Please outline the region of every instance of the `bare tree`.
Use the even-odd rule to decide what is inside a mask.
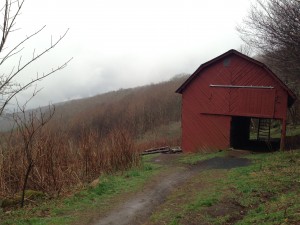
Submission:
[[[251,46],[247,44],[244,44],[240,46],[239,51],[244,54],[250,57],[251,57],[252,51]]]
[[[26,162],[25,163],[26,168],[25,173],[23,179],[22,193],[21,200],[21,207],[25,206],[24,205],[25,191],[27,186],[27,182],[31,171],[33,168],[37,158],[35,153],[37,152],[35,149],[36,137],[40,132],[43,127],[48,123],[53,116],[55,111],[55,106],[49,106],[47,111],[40,108],[38,110],[34,110],[27,112],[26,109],[26,104],[18,107],[20,112],[14,113],[14,120],[16,124],[17,130],[21,136],[22,142],[22,147]]]
[[[299,82],[300,78],[300,0],[256,0],[256,4],[252,6],[249,15],[237,29],[240,33],[242,38],[246,44],[257,50],[257,53],[261,55],[267,64],[284,78],[285,81],[294,86],[299,86],[293,82],[296,80]]]
[[[56,40],[50,39],[48,47],[47,46],[45,50],[38,52],[33,51],[31,58],[27,60],[23,61],[21,51],[25,48],[25,44],[31,39],[36,36],[44,30],[45,26],[42,27],[31,34],[20,40],[16,45],[12,46],[6,46],[8,38],[12,33],[17,31],[16,22],[19,15],[24,4],[25,0],[5,0],[2,7],[0,11],[2,14],[2,22],[0,19],[0,30],[1,34],[0,51],[0,67],[2,71],[0,75],[0,115],[2,114],[5,108],[10,101],[19,93],[27,89],[37,82],[42,80],[47,77],[59,70],[63,69],[67,65],[71,59],[68,60],[63,63],[55,68],[53,68],[46,72],[32,76],[30,81],[23,83],[19,82],[19,77],[23,74],[25,69],[31,65],[59,44],[66,35],[68,30],[64,33]],[[6,64],[10,58],[15,61],[15,65],[9,70],[11,72],[3,72],[5,67],[6,71],[7,69]]]

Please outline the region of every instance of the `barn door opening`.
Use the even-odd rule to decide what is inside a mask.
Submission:
[[[280,120],[264,118],[251,118],[250,137],[250,141],[253,143],[258,143],[267,145],[270,150],[275,150],[279,149],[280,140],[281,138],[282,128],[282,124]]]
[[[250,132],[250,124],[251,118],[249,117],[243,117],[233,116],[231,120],[230,139],[230,146],[233,148],[237,149],[241,149],[248,145],[249,144]]]
[[[270,151],[279,149],[280,141],[281,125],[280,121],[276,120],[261,118],[241,117],[237,116],[233,116],[231,120],[230,139],[230,146],[235,149],[241,149],[257,151]]]

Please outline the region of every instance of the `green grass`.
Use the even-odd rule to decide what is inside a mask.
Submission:
[[[1,224],[58,224],[70,224],[76,221],[83,221],[85,216],[88,217],[93,215],[86,215],[87,210],[92,213],[96,211],[99,213],[110,209],[120,200],[119,196],[121,195],[123,199],[125,194],[129,195],[140,189],[143,184],[162,169],[162,166],[150,163],[150,159],[155,156],[145,156],[141,168],[134,168],[125,172],[120,173],[113,175],[104,175],[100,177],[100,184],[94,188],[88,187],[82,190],[70,197],[47,201],[36,207],[28,206],[23,209],[20,209],[6,213],[0,211],[0,218]]]
[[[210,224],[225,224],[232,223],[240,225],[249,224],[297,224],[300,220],[300,150],[295,151],[245,155],[253,162],[249,166],[230,169],[220,169],[200,171],[183,185],[178,187],[174,187],[174,191],[169,195],[164,203],[152,215],[148,224],[165,224],[172,225],[205,223]],[[83,221],[93,216],[93,212],[105,212],[114,208],[116,204],[125,200],[137,191],[154,175],[164,171],[166,167],[151,162],[156,155],[145,155],[141,168],[136,168],[114,175],[101,176],[99,185],[95,188],[87,188],[68,198],[54,200],[46,202],[37,207],[29,207],[9,213],[0,212],[0,218],[1,224],[70,224],[76,221]],[[226,151],[210,154],[183,154],[179,156],[178,165],[184,164],[192,165],[199,161],[217,157],[226,156]]]
[[[286,129],[286,136],[288,137],[300,135],[300,125],[295,126],[289,125],[288,125]],[[273,138],[280,138],[281,136],[281,128],[279,125],[278,127],[274,127],[270,129],[270,137]],[[250,140],[256,140],[257,138],[257,131],[251,131],[250,134]]]
[[[201,172],[190,180],[182,187],[174,191],[163,205],[152,215],[150,224],[165,224],[177,224],[177,225],[190,223],[195,224],[201,223],[210,224],[223,224],[232,223],[241,225],[248,224],[297,224],[300,220],[300,151],[295,151],[291,152],[280,152],[264,154],[254,154],[245,156],[252,160],[252,164],[246,167],[235,168],[228,170],[210,170]],[[192,164],[199,159],[205,159],[216,156],[216,153],[211,155],[196,155],[184,156],[181,161]],[[224,210],[229,207],[228,211]]]
[[[192,153],[181,155],[183,156],[179,159],[179,163],[180,162],[184,164],[193,165],[200,161],[201,161],[209,159],[216,157],[224,157],[222,156],[226,155],[226,151],[219,151],[221,152],[211,153]]]
[[[299,198],[300,194],[300,151],[294,152],[278,152],[271,154],[262,154],[250,156],[256,162],[251,166],[240,170],[236,169],[231,172],[228,180],[228,184],[233,183],[236,185],[236,191],[233,197],[241,204],[250,209],[249,210],[246,216],[238,224],[296,224],[296,221],[300,222],[300,202]],[[238,182],[232,182],[236,177],[240,178]]]
[[[287,126],[286,133],[287,131],[287,136],[295,136],[300,135],[300,125],[296,125],[298,126]]]
[[[197,224],[204,219],[206,215],[200,211],[203,209],[209,207],[219,202],[221,196],[220,187],[216,184],[218,183],[218,179],[224,177],[224,171],[220,170],[209,170],[203,172],[190,180],[184,185],[180,187],[171,194],[163,205],[161,205],[157,211],[151,216],[150,220],[151,220],[150,224],[166,224],[170,225],[177,224],[175,225],[186,224]],[[195,220],[200,215],[202,220]],[[207,158],[206,153],[204,158]]]

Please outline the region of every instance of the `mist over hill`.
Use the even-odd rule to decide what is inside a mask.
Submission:
[[[111,131],[115,129],[125,129],[133,135],[136,139],[143,140],[145,134],[149,137],[153,138],[157,132],[172,136],[173,135],[177,136],[181,134],[176,131],[180,128],[181,108],[181,96],[174,92],[187,78],[188,74],[178,74],[168,81],[155,84],[151,84],[134,88],[124,89],[113,91],[88,98],[73,100],[55,104],[55,114],[48,126],[53,130],[60,128],[68,132],[70,136],[75,138],[79,136],[82,130],[95,130],[102,136],[106,135]],[[0,126],[2,131],[7,131],[14,124],[3,117],[0,121]],[[42,110],[47,110],[47,107],[43,107]]]

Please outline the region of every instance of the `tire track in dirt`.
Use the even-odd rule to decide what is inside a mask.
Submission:
[[[132,197],[117,207],[104,217],[100,219],[92,225],[136,225],[141,224],[146,221],[154,209],[164,202],[168,195],[177,187],[200,172],[209,169],[228,169],[250,165],[251,161],[245,158],[231,157],[216,157],[198,163],[188,168],[183,168],[175,164],[169,163],[172,168],[149,185],[148,185],[141,191],[132,196]],[[166,160],[166,156],[160,155],[155,161],[161,163]]]

